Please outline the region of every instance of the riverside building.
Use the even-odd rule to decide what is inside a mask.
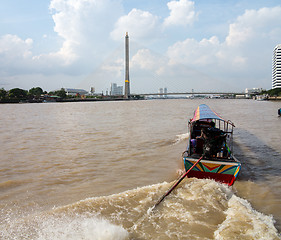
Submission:
[[[276,46],[273,53],[272,73],[272,89],[279,88],[281,88],[281,44],[280,44]]]
[[[123,95],[123,86],[119,86],[115,83],[111,83],[111,87],[110,94],[113,95]]]
[[[245,96],[246,98],[250,98],[252,94],[253,95],[257,95],[263,91],[263,89],[261,88],[253,88],[249,89],[251,88],[246,88],[245,91]]]
[[[66,95],[71,96],[82,95],[80,96],[84,95],[88,95],[88,91],[87,91],[83,89],[76,89],[68,88],[64,88],[64,89],[66,93]]]

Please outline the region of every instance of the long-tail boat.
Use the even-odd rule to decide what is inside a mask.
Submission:
[[[201,104],[196,110],[193,117],[188,123],[189,133],[189,138],[187,148],[187,150],[183,152],[183,159],[185,170],[188,171],[201,157],[201,159],[189,172],[187,176],[203,179],[204,178],[210,179],[227,184],[232,186],[237,177],[241,167],[241,163],[234,157],[233,150],[233,134],[234,124],[229,120],[225,120],[205,104]]]

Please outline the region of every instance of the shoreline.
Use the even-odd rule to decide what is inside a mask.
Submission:
[[[57,102],[61,103],[66,102],[93,102],[112,101],[123,101],[142,100],[151,100],[170,99],[180,99],[178,98],[152,98],[154,99],[137,98],[134,97],[130,99],[122,98],[89,98],[81,99],[83,98],[75,99],[77,98],[65,99],[58,99],[49,101],[43,100],[12,100],[0,101],[0,104],[9,104],[28,103],[53,103]],[[268,97],[267,99],[263,99],[262,101],[281,101],[281,97]],[[232,98],[241,100],[244,99],[252,100],[254,99],[248,98]],[[222,98],[220,99],[224,99],[226,98]],[[194,99],[189,99],[192,100]]]

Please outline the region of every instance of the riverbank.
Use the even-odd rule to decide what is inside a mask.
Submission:
[[[5,104],[26,103],[41,103],[58,102],[62,102],[60,103],[67,102],[92,102],[113,101],[121,101],[140,100],[144,100],[151,99],[149,100],[169,99],[185,99],[183,98],[146,98],[143,96],[139,95],[135,95],[128,99],[121,97],[116,97],[106,96],[102,98],[64,98],[66,99],[58,98],[40,99],[20,100],[16,99],[12,99],[4,100],[0,101],[0,104]],[[253,100],[263,101],[281,101],[281,97],[274,96],[276,97],[270,97],[264,98],[260,100],[259,99],[255,99]],[[251,98],[236,98],[234,99],[240,100],[245,99],[252,100]],[[223,100],[225,98],[215,98]],[[188,99],[192,100],[195,98],[190,98]]]
[[[128,99],[121,97],[113,97],[95,98],[68,98],[64,99],[60,98],[47,99],[35,99],[27,100],[11,99],[0,101],[0,104],[6,104],[25,103],[39,103],[58,102],[92,102],[111,101],[120,101],[139,100],[144,100],[144,97],[138,96],[133,96],[132,98]]]
[[[266,100],[272,101],[270,100],[274,101],[278,100],[281,101],[281,97],[276,97],[278,96],[274,97],[267,97],[269,98]]]

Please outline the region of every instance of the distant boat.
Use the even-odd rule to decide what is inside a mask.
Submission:
[[[268,99],[268,96],[264,94],[262,95],[256,95],[254,98],[258,101],[263,101]]]
[[[227,184],[230,186],[235,182],[241,167],[241,163],[233,156],[233,131],[234,125],[231,121],[222,119],[218,114],[213,111],[205,104],[201,104],[196,110],[193,117],[188,124],[190,135],[188,142],[187,150],[183,154],[183,160],[186,172],[196,163],[198,159],[202,157],[202,160],[188,173],[187,177],[195,177],[201,179],[205,178],[210,179]]]

